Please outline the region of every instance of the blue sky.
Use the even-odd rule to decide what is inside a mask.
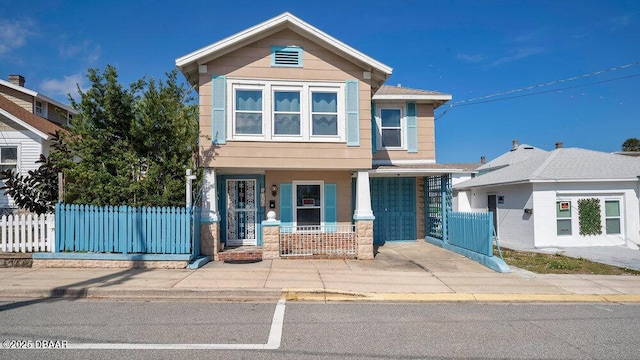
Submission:
[[[512,139],[548,150],[559,140],[567,147],[579,147],[609,152],[618,151],[625,138],[640,137],[640,63],[640,4],[637,0],[623,1],[457,1],[453,0],[397,1],[244,1],[114,1],[26,1],[0,0],[0,77],[6,80],[9,74],[23,74],[27,86],[66,103],[66,94],[87,86],[85,75],[89,67],[104,68],[108,63],[117,67],[122,83],[128,84],[144,76],[160,78],[174,67],[175,59],[286,11],[395,69],[387,84],[452,93],[454,106],[436,121],[436,156],[439,163],[478,162],[482,154],[490,160],[510,149]],[[624,68],[486,99],[491,101],[458,102],[593,73],[627,64],[635,64]],[[447,109],[446,105],[436,110],[437,117]]]

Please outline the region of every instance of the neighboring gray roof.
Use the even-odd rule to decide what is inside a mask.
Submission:
[[[530,182],[551,180],[568,181],[603,180],[636,180],[640,173],[640,158],[624,156],[578,148],[561,148],[534,156],[524,161],[501,168],[460,183],[453,187],[459,189],[525,182]]]
[[[523,161],[531,158],[538,155],[547,153],[547,151],[525,144],[523,144],[507,152],[493,160],[479,167],[477,170],[481,171],[486,170],[493,170],[501,168],[510,165],[516,164]]]
[[[374,95],[450,95],[443,93],[434,91],[417,89],[398,86],[383,85],[379,89]]]
[[[418,103],[431,103],[436,105],[437,107],[452,99],[452,95],[433,91],[409,88],[397,86],[382,85],[375,93],[372,98],[374,101],[393,101],[397,100],[410,101],[414,101]]]

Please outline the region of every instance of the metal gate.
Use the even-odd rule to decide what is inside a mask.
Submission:
[[[227,208],[226,221],[226,240],[228,246],[253,245],[257,245],[257,237],[256,220],[257,216],[256,195],[256,180],[230,180],[226,181]]]

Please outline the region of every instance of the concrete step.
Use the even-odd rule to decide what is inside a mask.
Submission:
[[[258,246],[239,246],[237,247],[226,247],[222,252],[218,253],[218,260],[230,263],[235,262],[239,263],[246,262],[257,262],[262,261],[262,248]]]

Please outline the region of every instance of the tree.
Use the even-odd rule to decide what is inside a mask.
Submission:
[[[185,169],[194,167],[197,148],[198,133],[197,106],[193,102],[190,88],[178,83],[176,70],[166,74],[166,81],[142,78],[126,87],[119,84],[117,70],[109,65],[101,72],[97,69],[89,69],[87,76],[92,85],[84,92],[78,88],[80,97],[77,102],[70,96],[70,102],[78,114],[71,119],[68,129],[60,133],[59,146],[53,147],[48,160],[65,175],[64,202],[71,203],[101,205],[162,206],[184,206]],[[25,187],[14,187],[9,185],[16,196],[22,193],[31,198]],[[57,178],[49,179],[57,197]]]
[[[623,144],[622,145],[622,151],[627,151],[631,152],[636,151],[640,151],[640,139],[636,138],[630,138],[626,140],[625,140]]]

